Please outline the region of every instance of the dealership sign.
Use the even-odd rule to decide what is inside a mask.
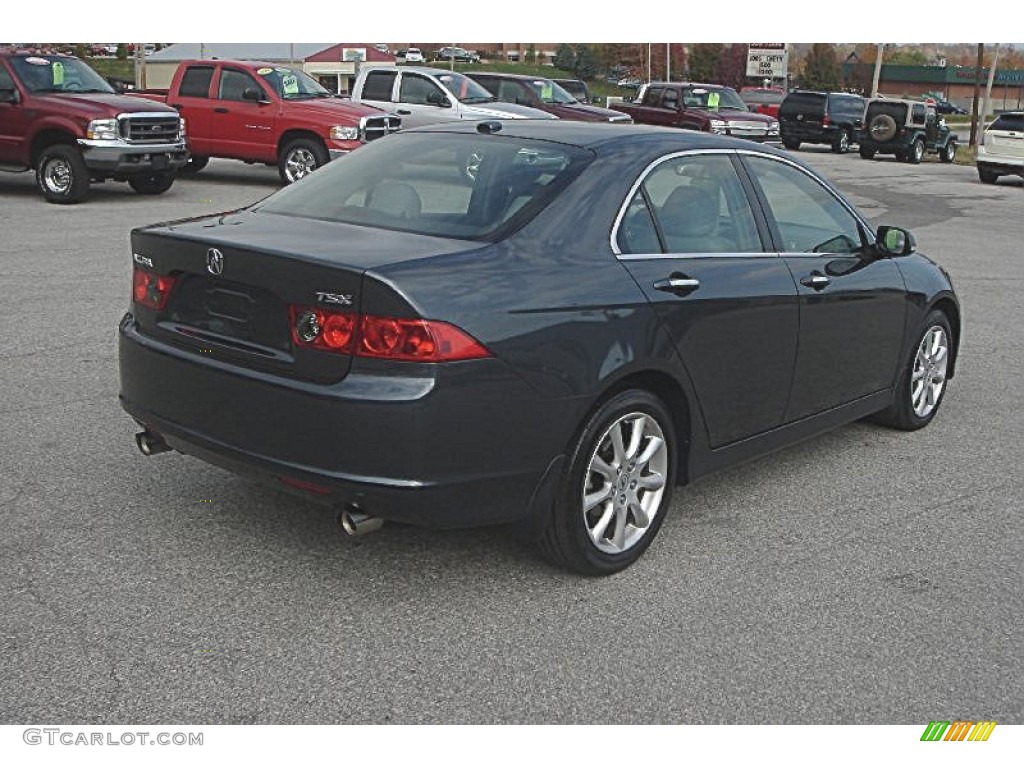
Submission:
[[[787,76],[788,66],[788,51],[785,43],[754,43],[749,45],[748,52],[746,73],[748,77],[783,78]]]

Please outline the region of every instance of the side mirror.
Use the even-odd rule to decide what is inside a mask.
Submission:
[[[906,256],[916,251],[916,242],[911,232],[898,227],[880,226],[876,235],[876,247],[881,253],[891,256]]]
[[[250,101],[261,102],[263,99],[263,93],[257,88],[250,87],[243,90],[242,96],[243,100]]]
[[[4,88],[0,90],[0,103],[17,104],[20,99],[18,91],[13,88]]]
[[[426,100],[428,104],[443,108],[447,108],[451,106],[451,101],[441,91],[430,91],[427,95]]]

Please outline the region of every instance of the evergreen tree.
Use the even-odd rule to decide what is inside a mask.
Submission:
[[[556,68],[569,72],[574,72],[576,64],[576,55],[572,47],[566,43],[561,43],[557,49],[553,62]]]
[[[802,87],[813,90],[832,91],[839,89],[842,79],[834,45],[823,43],[813,44],[804,61],[801,83]]]
[[[723,50],[723,45],[718,43],[693,44],[689,61],[689,79],[696,82],[710,82],[714,80],[716,67]]]

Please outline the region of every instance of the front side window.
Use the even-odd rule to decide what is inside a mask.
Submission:
[[[555,198],[559,192],[577,176],[593,157],[592,152],[560,144],[497,136],[477,137],[465,134],[399,133],[383,141],[374,142],[338,161],[334,161],[298,184],[287,187],[256,206],[256,211],[460,239],[495,240],[527,222]],[[471,177],[466,171],[470,162],[474,170]]]
[[[400,87],[399,102],[407,104],[422,105],[432,104],[439,105],[444,95],[441,89],[429,79],[421,75],[410,73],[403,73]]]
[[[664,87],[649,87],[646,91],[643,98],[642,103],[645,106],[651,106],[655,107],[660,105],[661,99],[664,92]]]
[[[617,245],[622,253],[714,254],[719,253],[756,253],[764,251],[747,196],[730,156],[722,154],[686,155],[667,159],[650,172],[626,208],[617,235]]]
[[[858,252],[864,244],[860,226],[857,220],[829,189],[806,173],[786,163],[762,157],[748,157],[744,160],[764,195],[781,240],[781,250],[790,253],[813,253],[850,254]]]
[[[218,92],[218,99],[232,101],[244,101],[244,94],[247,89],[252,89],[258,92],[259,98],[265,97],[263,91],[256,82],[248,73],[238,70],[224,68],[221,73]]]

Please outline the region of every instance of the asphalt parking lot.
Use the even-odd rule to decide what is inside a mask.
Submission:
[[[141,197],[120,183],[95,187],[88,203],[66,208],[43,203],[29,175],[0,174],[0,517],[0,721],[8,723],[308,723],[417,722],[924,723],[941,718],[1024,722],[1024,535],[1021,523],[1024,476],[1021,330],[1024,324],[1024,190],[1019,179],[983,186],[971,167],[835,156],[822,146],[797,153],[837,183],[873,222],[911,227],[921,248],[949,269],[964,306],[966,331],[960,363],[939,415],[928,429],[910,435],[859,423],[680,490],[658,540],[636,566],[601,581],[569,575],[548,565],[506,530],[435,532],[392,526],[361,540],[344,537],[330,513],[179,454],[143,459],[133,444],[134,425],[118,406],[116,326],[128,303],[131,266],[127,235],[132,226],[239,207],[278,189],[277,170],[220,160],[159,198]]]

